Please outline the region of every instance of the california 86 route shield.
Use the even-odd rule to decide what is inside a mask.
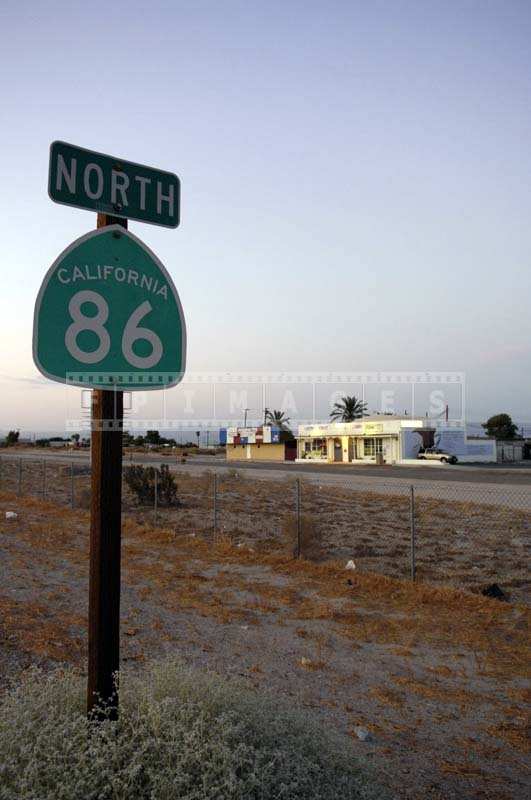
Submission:
[[[33,339],[33,355],[36,366],[43,375],[58,382],[90,388],[147,390],[167,388],[178,384],[184,375],[186,352],[186,328],[179,296],[171,278],[161,262],[145,244],[120,225],[112,225],[92,231],[73,242],[52,265],[44,279],[35,305]]]

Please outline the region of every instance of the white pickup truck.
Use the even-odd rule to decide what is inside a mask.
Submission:
[[[456,464],[458,460],[456,456],[434,447],[420,449],[417,458],[423,460],[436,460],[442,463]]]

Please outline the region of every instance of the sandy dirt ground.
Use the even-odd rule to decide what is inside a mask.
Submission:
[[[452,485],[439,483],[428,486],[424,483],[415,488],[414,503],[415,541],[415,565],[417,580],[479,591],[493,583],[499,584],[514,602],[529,602],[529,564],[531,552],[531,502],[525,507],[527,486],[501,487],[484,485],[480,494],[475,484],[461,485],[454,496]],[[411,575],[411,504],[410,485],[401,481],[341,481],[335,475],[327,482],[314,477],[300,481],[301,546],[303,555],[319,560],[334,559],[354,560],[358,570],[376,572],[390,577],[405,578]],[[251,546],[258,542],[274,548],[282,544],[294,548],[296,539],[297,480],[289,476],[279,477],[277,472],[245,473],[236,469],[217,474],[214,488],[214,471],[190,466],[178,469],[173,465],[181,507],[173,509],[138,508],[124,481],[123,509],[139,521],[200,535],[223,534]],[[21,492],[70,506],[73,492],[74,507],[88,508],[90,497],[89,465],[75,464],[72,476],[70,464],[48,464],[44,476],[41,463],[25,464],[20,477],[16,461],[3,463],[2,488],[17,492],[20,484]],[[498,502],[501,489],[506,502]]]
[[[353,750],[373,764],[397,798],[527,798],[525,775],[529,764],[526,722],[529,611],[522,604],[498,602],[470,592],[428,582],[418,583],[368,572],[372,555],[360,555],[365,568],[347,572],[343,561],[324,560],[308,523],[308,556],[317,561],[292,558],[289,519],[276,532],[258,497],[242,509],[226,494],[231,514],[249,516],[239,523],[241,532],[192,526],[192,505],[178,523],[175,511],[159,513],[159,527],[147,523],[151,512],[136,510],[126,495],[123,531],[122,660],[135,666],[167,653],[178,653],[187,663],[246,678],[252,684],[284,697],[287,703],[312,709],[323,721],[351,735]],[[70,661],[83,671],[86,661],[88,512],[41,500],[4,493],[0,495],[0,670],[11,675],[30,663],[49,665]],[[360,525],[356,547],[376,547],[377,531],[368,531]],[[406,508],[385,509],[386,524],[406,513]],[[371,741],[361,742],[354,733],[358,725],[371,731]],[[17,520],[5,520],[6,509],[18,512]],[[369,536],[373,544],[361,542],[361,530]],[[199,503],[194,516],[202,521]],[[500,519],[500,532],[509,522]]]

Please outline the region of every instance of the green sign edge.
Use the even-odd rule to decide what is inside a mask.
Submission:
[[[169,224],[152,221],[130,216],[114,211],[108,215],[126,219],[131,219],[137,222],[173,229],[177,228],[180,224],[181,219],[180,208],[181,185],[180,178],[175,173],[153,167],[113,156],[86,148],[60,140],[55,140],[50,144],[49,153],[50,151],[48,174],[48,195],[52,202],[69,207],[76,208],[94,213],[98,213],[94,208],[89,208],[85,205],[62,201],[55,198],[52,193],[52,156],[54,145],[65,145],[87,153],[112,160],[132,166],[137,167],[170,176],[175,179],[178,189],[178,216],[175,224]],[[101,213],[109,213],[102,211]]]
[[[120,225],[116,224],[92,230],[75,240],[66,247],[54,261],[44,277],[35,302],[33,323],[32,352],[34,363],[41,374],[50,380],[69,386],[75,386],[87,389],[105,389],[111,391],[159,391],[171,388],[179,384],[183,379],[186,369],[187,335],[184,313],[178,292],[170,275],[161,261],[145,243],[131,232]],[[101,387],[75,381],[68,381],[64,378],[49,374],[42,366],[38,358],[38,331],[40,310],[42,299],[50,281],[58,265],[68,254],[73,249],[89,239],[102,235],[109,232],[117,232],[130,238],[146,252],[159,268],[167,281],[176,303],[179,312],[182,332],[181,369],[176,380],[163,386],[151,386],[147,384],[138,387],[122,389],[118,386]]]

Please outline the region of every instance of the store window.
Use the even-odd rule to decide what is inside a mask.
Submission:
[[[383,438],[364,438],[364,456],[367,457],[375,456],[376,454],[383,453]]]
[[[327,448],[326,439],[322,438],[315,438],[310,440],[306,440],[304,444],[304,457],[309,458],[327,458]]]

